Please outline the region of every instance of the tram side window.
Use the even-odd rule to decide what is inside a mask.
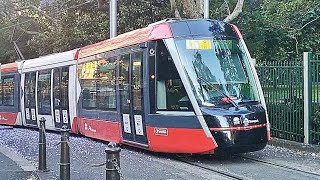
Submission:
[[[80,66],[80,71],[81,69],[80,75],[82,91],[82,107],[85,109],[94,109],[96,108],[102,110],[116,110],[116,88],[115,83],[116,77],[116,58],[108,58],[106,59],[101,59],[82,64]]]
[[[130,59],[130,54],[125,54],[120,56],[119,65],[119,81],[118,79],[119,85],[120,101],[120,105],[122,110],[129,111],[130,107],[130,86],[129,77]]]
[[[53,83],[54,85],[53,86],[54,100],[54,104],[55,108],[59,107],[61,102],[61,91],[60,87],[61,85],[61,81],[60,76],[61,78],[61,72],[60,74],[61,69],[59,68],[55,68],[54,70]]]
[[[82,91],[82,107],[85,109],[92,109],[96,108],[96,87],[95,74],[97,67],[96,61],[92,61],[94,62],[90,62],[79,65],[79,74]]]
[[[69,67],[62,67],[61,70],[61,106],[64,107],[68,107],[69,103],[68,89],[69,79]]]
[[[7,106],[14,106],[14,76],[4,76],[0,82],[0,105]]]
[[[116,78],[116,58],[111,58],[107,59],[103,59],[98,61],[97,72],[97,100],[97,104],[98,108],[102,110],[115,109],[116,107],[116,88],[115,84]]]
[[[2,86],[3,82],[2,84],[2,78],[0,81],[0,106],[4,105],[3,104],[3,90]]]
[[[44,115],[51,115],[51,70],[43,70],[45,71],[40,71],[38,77],[38,104],[39,114]]]
[[[36,79],[36,73],[34,72],[30,73],[26,73],[25,76],[25,85],[24,89],[25,97],[25,105],[29,107],[32,107],[36,105],[35,100],[35,95]]]
[[[167,49],[162,41],[158,43],[157,52],[157,73],[156,94],[157,110],[180,111],[192,111],[193,109],[190,102],[177,70],[173,61]]]
[[[53,76],[54,82],[54,106],[56,107],[60,107],[60,106],[67,109],[69,100],[68,99],[68,90],[69,72],[69,67],[64,67],[60,68],[55,68],[54,71],[54,78]]]

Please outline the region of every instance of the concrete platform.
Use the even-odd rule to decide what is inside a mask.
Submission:
[[[0,150],[0,179],[7,180],[38,180],[39,178],[37,175],[35,166],[34,166],[27,160],[13,151],[1,145]]]

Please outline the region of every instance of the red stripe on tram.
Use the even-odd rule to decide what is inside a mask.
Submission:
[[[267,123],[265,123],[263,124],[252,125],[246,126],[232,127],[228,127],[212,128],[208,128],[212,131],[241,131],[254,129],[263,127],[267,126]]]

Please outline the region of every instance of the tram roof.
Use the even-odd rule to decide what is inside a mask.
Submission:
[[[65,52],[52,54],[33,59],[26,60],[23,64],[23,72],[33,71],[37,70],[53,68],[53,67],[66,65],[75,64],[75,62],[74,60],[78,49],[74,49],[74,50],[67,51]]]
[[[141,43],[153,40],[160,39],[168,38],[172,37],[172,35],[168,22],[153,25],[140,29],[139,29],[122,34],[110,39],[106,40],[90,45],[84,47],[80,49],[78,58],[82,58],[101,53],[113,50],[124,47]]]
[[[80,48],[78,56],[79,59],[102,53],[120,48],[154,40],[163,39],[174,37],[178,37],[192,35],[230,35],[230,34],[235,35],[241,38],[240,32],[236,26],[221,21],[206,19],[167,19],[151,24],[147,27],[139,29],[119,35],[113,38]]]
[[[1,71],[2,73],[15,72],[18,70],[18,63],[14,62],[15,63],[2,64],[1,67]]]

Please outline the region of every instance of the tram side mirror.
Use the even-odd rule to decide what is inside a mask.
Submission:
[[[139,44],[139,47],[142,49],[146,49],[147,47],[147,43],[146,42],[144,43]]]

